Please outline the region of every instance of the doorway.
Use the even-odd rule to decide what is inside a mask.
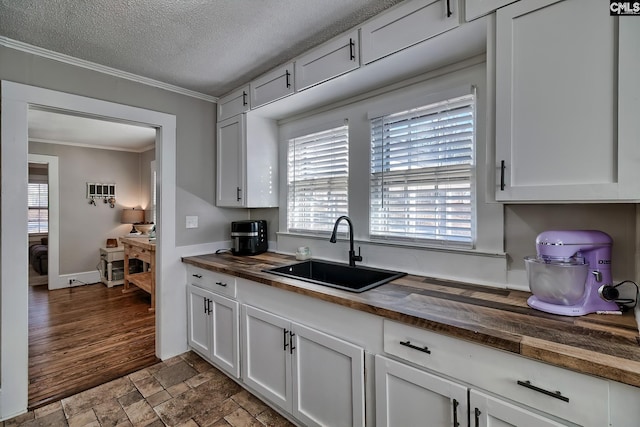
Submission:
[[[175,116],[167,114],[10,82],[2,81],[2,104],[0,113],[2,117],[2,144],[0,148],[0,183],[3,195],[0,222],[2,233],[0,249],[0,290],[2,297],[0,301],[0,375],[3,379],[0,400],[1,417],[8,418],[26,411],[28,396],[28,272],[27,266],[28,248],[26,235],[27,219],[23,209],[10,208],[17,206],[27,206],[27,181],[28,143],[27,126],[29,105],[35,105],[107,118],[113,120],[150,126],[157,128],[156,156],[159,180],[157,186],[158,200],[157,275],[156,355],[162,359],[176,354],[176,347],[182,348],[182,331],[168,326],[182,321],[175,318],[169,305],[172,298],[180,298],[164,283],[176,283],[183,280],[175,243],[175,209],[176,187],[175,153],[176,147]]]

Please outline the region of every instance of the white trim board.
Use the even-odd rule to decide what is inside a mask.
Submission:
[[[183,311],[174,306],[176,301],[185,301],[184,286],[175,286],[184,282],[184,270],[176,246],[175,231],[176,217],[176,116],[168,114],[65,93],[6,81],[1,82],[0,130],[0,191],[1,195],[0,222],[2,237],[0,244],[0,345],[0,421],[26,412],[28,396],[28,249],[26,208],[27,204],[28,124],[29,105],[35,105],[104,117],[129,123],[137,123],[156,128],[156,146],[158,210],[158,235],[156,243],[156,355],[163,360],[186,351],[186,303]]]
[[[15,40],[0,35],[0,45],[17,50],[29,53],[38,56],[77,66],[139,83],[192,97],[214,103],[218,103],[218,98],[213,96],[194,91],[145,77],[74,57],[56,52]]]

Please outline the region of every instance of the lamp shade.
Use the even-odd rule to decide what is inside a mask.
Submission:
[[[121,223],[126,224],[133,224],[140,223],[144,222],[144,211],[139,209],[122,209]]]

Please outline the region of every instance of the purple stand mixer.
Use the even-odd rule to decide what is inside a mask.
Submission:
[[[612,239],[607,233],[594,230],[569,230],[565,231],[545,231],[536,237],[536,257],[526,257],[525,262],[530,288],[533,295],[526,300],[529,306],[538,310],[560,315],[579,316],[600,311],[617,311],[620,307],[613,301],[605,298],[607,288],[612,288],[611,263],[611,255]]]

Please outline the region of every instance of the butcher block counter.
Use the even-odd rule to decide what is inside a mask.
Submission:
[[[182,258],[184,263],[212,271],[228,274],[277,288],[337,304],[450,336],[499,349],[575,371],[605,378],[640,388],[640,339],[634,315],[630,312],[620,315],[590,315],[579,317],[556,316],[527,307],[526,300],[530,294],[526,292],[480,286],[410,275],[362,293],[353,293],[267,273],[262,270],[297,262],[294,257],[271,253],[265,253],[257,256],[239,257],[228,254],[212,254]]]
[[[121,237],[120,240],[124,248],[124,286],[123,293],[133,292],[136,289],[129,286],[134,285],[139,288],[150,294],[151,300],[149,311],[155,313],[155,242],[146,237]],[[136,273],[129,273],[129,263],[130,259],[137,259],[143,262],[144,267],[142,272]]]

